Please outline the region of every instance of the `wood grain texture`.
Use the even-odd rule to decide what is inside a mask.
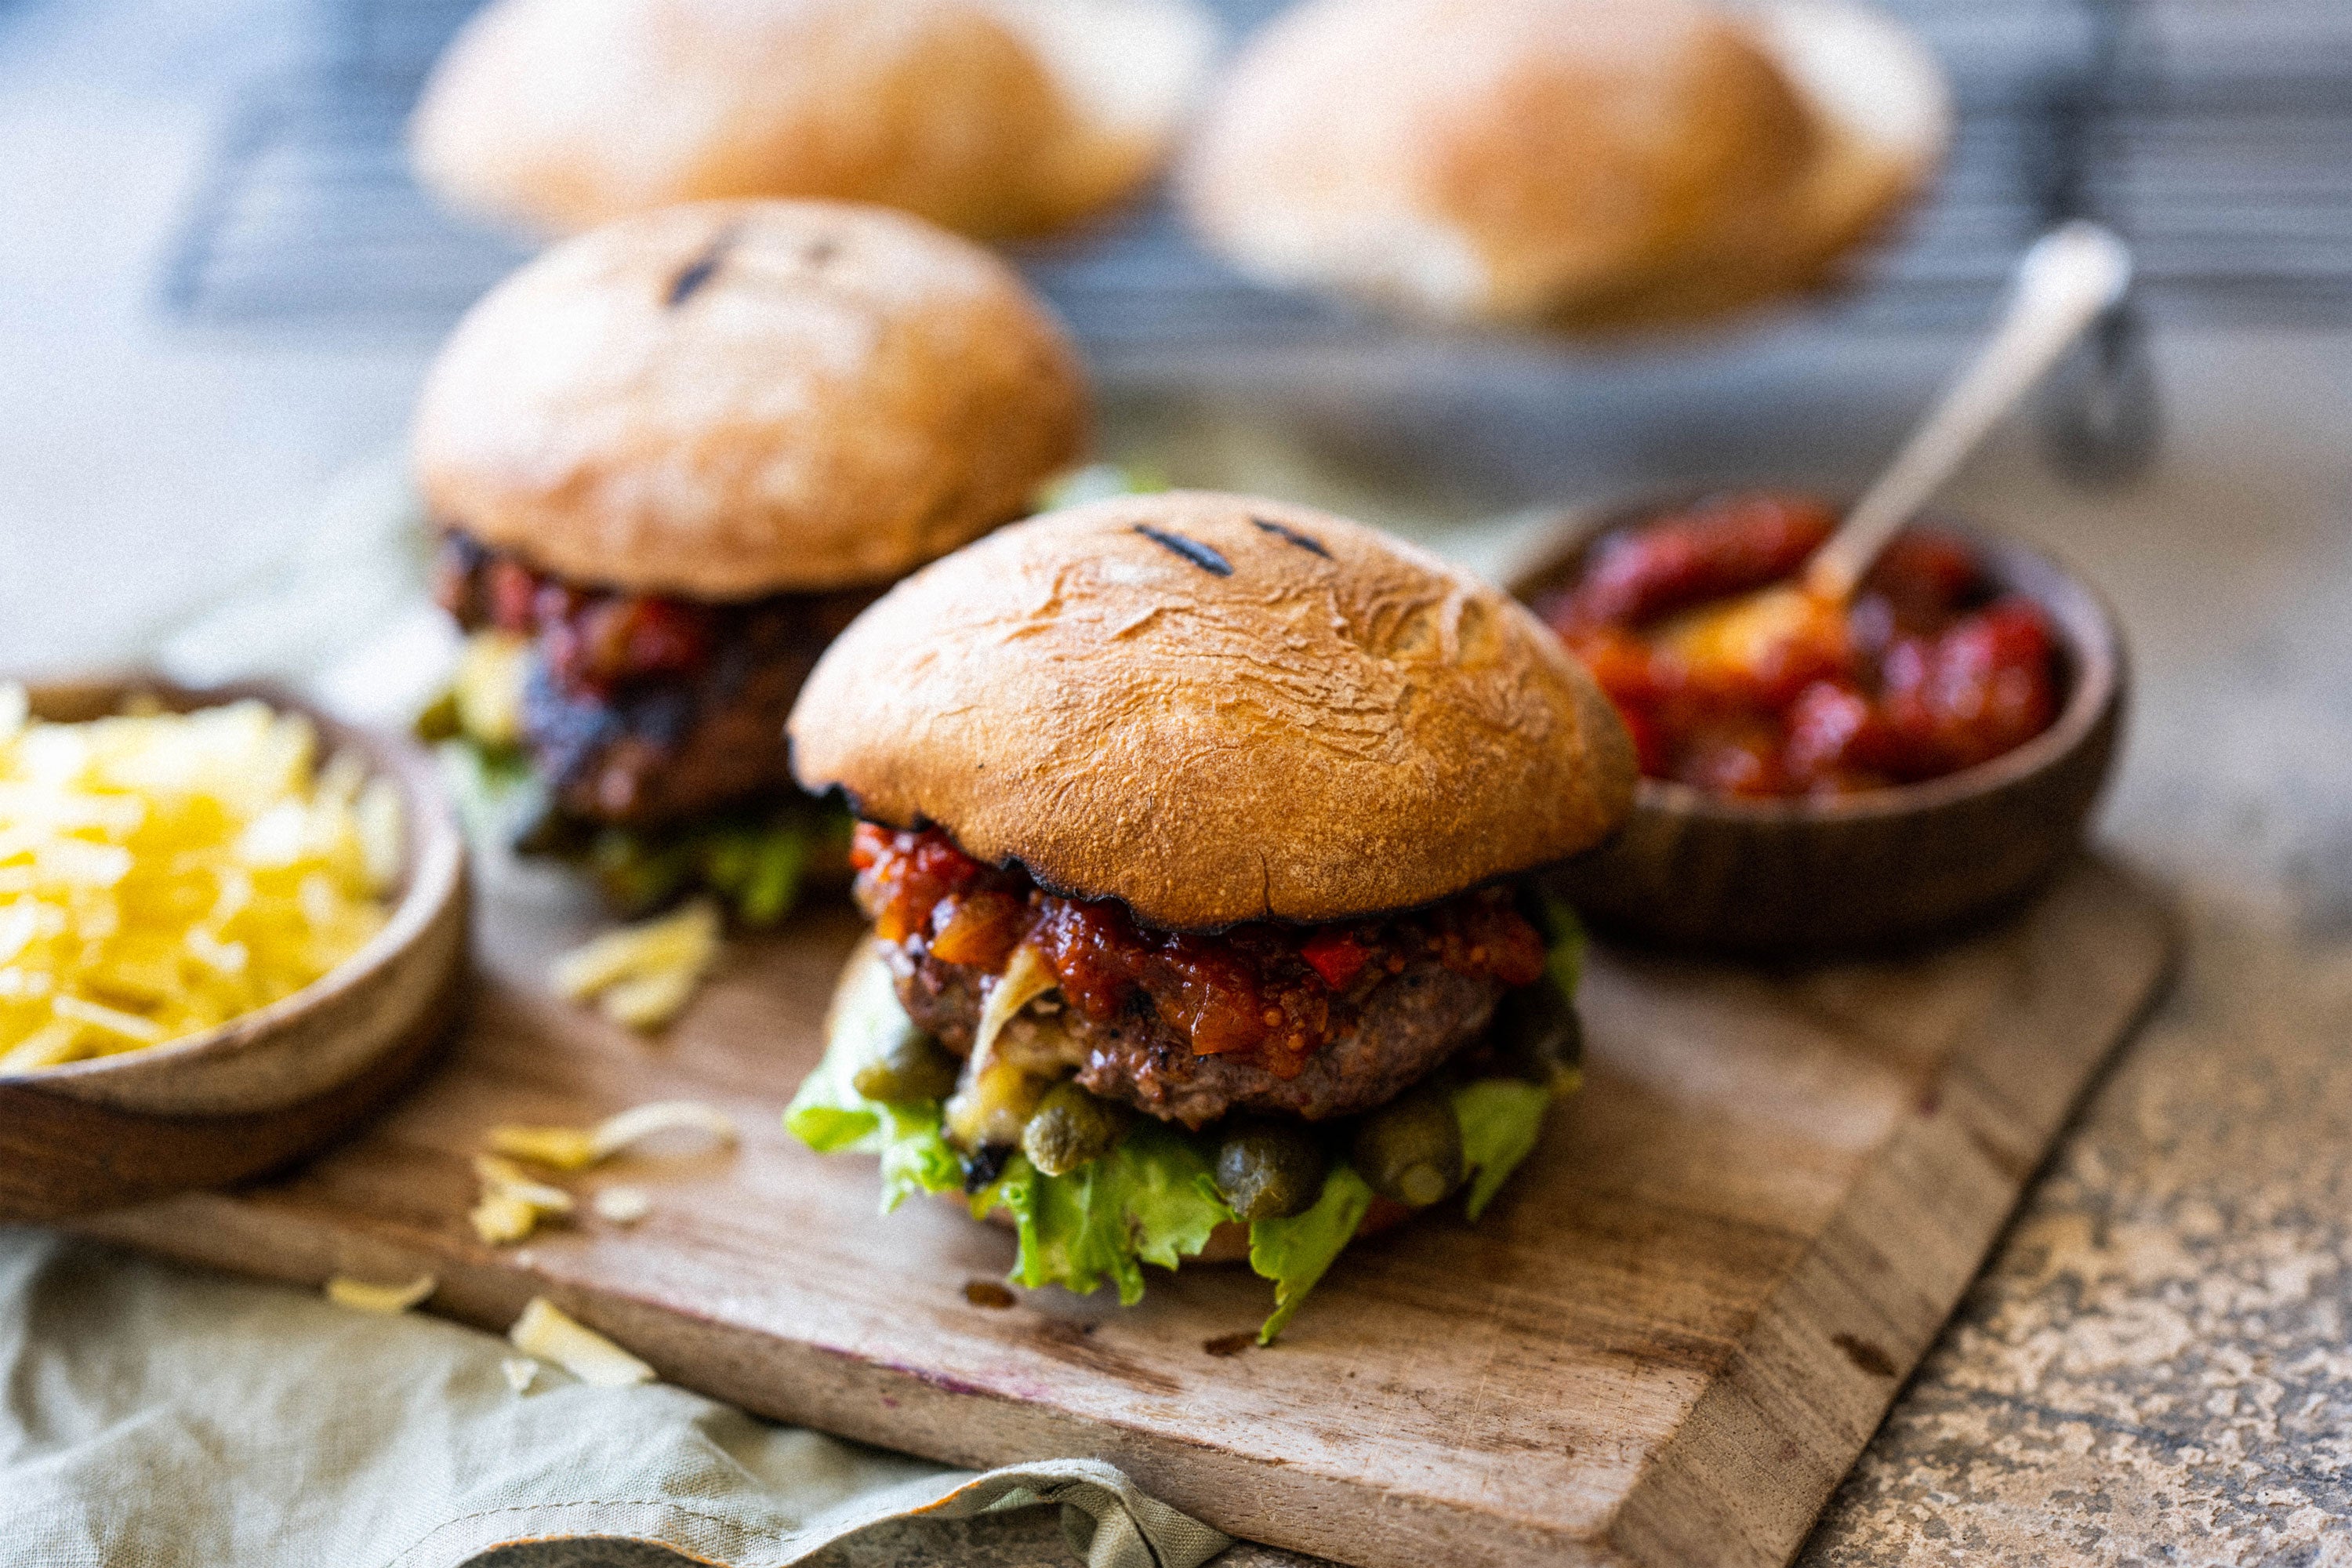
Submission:
[[[1349,1250],[1276,1348],[1221,1355],[1207,1350],[1263,1317],[1268,1287],[1234,1268],[1157,1273],[1140,1309],[1043,1289],[996,1310],[966,1300],[965,1283],[1003,1277],[1012,1239],[932,1204],[877,1220],[872,1162],[809,1154],[781,1133],[776,1112],[816,1053],[815,1019],[854,929],[844,912],[817,912],[775,939],[740,942],[688,1016],[661,1042],[635,1040],[545,994],[543,962],[580,928],[546,906],[500,899],[485,922],[487,985],[449,1064],[366,1134],[289,1179],[230,1195],[186,1195],[86,1223],[91,1232],[167,1254],[284,1279],[440,1277],[434,1310],[499,1330],[542,1292],[687,1384],[766,1414],[958,1463],[992,1464],[1077,1452],[1119,1463],[1157,1496],[1239,1535],[1359,1563],[1779,1563],[1788,1557],[1969,1278],[2084,1081],[2154,994],[2170,961],[2170,926],[2150,898],[2109,867],[2080,862],[2010,927],[1919,960],[1776,973],[1601,952],[1585,992],[1591,1073],[1532,1160],[1477,1226],[1437,1215]],[[582,1180],[648,1185],[657,1208],[632,1230],[588,1219],[505,1251],[480,1247],[465,1226],[469,1159],[493,1121],[583,1121],[634,1102],[684,1094],[714,1100],[737,1115],[747,1135],[738,1152],[671,1163],[630,1157]]]

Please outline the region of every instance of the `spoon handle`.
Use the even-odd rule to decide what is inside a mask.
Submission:
[[[2003,414],[2052,367],[2085,327],[2123,296],[2133,264],[2126,246],[2108,229],[2089,221],[2074,219],[2048,232],[2027,251],[2018,267],[2005,315],[1971,363],[1946,388],[1936,407],[1806,566],[1805,588],[1818,596],[1842,601],[1849,597],[1885,544],[1941,486]]]

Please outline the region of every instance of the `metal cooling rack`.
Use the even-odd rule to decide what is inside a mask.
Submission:
[[[2231,33],[2199,7],[2117,0],[1912,0],[1907,8],[1953,71],[1963,113],[1955,153],[1933,201],[1824,317],[1844,329],[1934,329],[1979,321],[2021,244],[2054,217],[2088,212],[2125,231],[2141,258],[2143,308],[2159,318],[2352,322],[2352,26],[2328,26],[2337,8],[2315,0],[2299,13],[2320,19],[2275,47],[2261,6]],[[353,330],[432,336],[526,253],[512,242],[439,213],[406,175],[400,130],[430,60],[471,7],[470,0],[344,0],[318,13],[323,28],[313,68],[253,88],[236,115],[169,258],[160,293],[165,312],[179,322],[215,329]],[[1318,301],[1253,288],[1196,250],[1164,202],[1153,201],[1106,228],[1019,258],[1097,356],[1366,341],[1391,331]],[[1279,7],[1280,0],[1229,0],[1221,7],[1237,35]],[[2134,328],[2123,321],[2109,335],[2126,347]]]

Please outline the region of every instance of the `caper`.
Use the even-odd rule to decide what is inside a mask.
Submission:
[[[715,830],[698,839],[698,875],[703,882],[713,890],[731,898],[738,896],[751,878],[757,846],[754,836],[749,830],[730,827]]]
[[[796,899],[805,858],[805,842],[801,834],[789,826],[768,827],[756,840],[736,906],[744,923],[756,927],[772,925],[791,910]]]
[[[1534,984],[1507,992],[1496,1010],[1488,1038],[1512,1071],[1539,1084],[1551,1085],[1580,1064],[1583,1038],[1580,1016],[1556,980],[1548,975]]]
[[[1131,1115],[1124,1106],[1095,1097],[1071,1079],[1064,1079],[1048,1091],[1023,1130],[1020,1146],[1034,1165],[1047,1175],[1064,1175],[1109,1152],[1126,1131]]]
[[[597,834],[589,852],[590,866],[598,886],[609,902],[625,914],[640,914],[659,907],[684,888],[696,868],[689,848],[682,843],[662,844],[624,828],[608,828]]]
[[[1221,1194],[1238,1217],[1251,1222],[1291,1217],[1311,1207],[1320,1195],[1325,1178],[1325,1158],[1318,1141],[1302,1126],[1269,1121],[1244,1121],[1230,1127],[1222,1140],[1215,1161],[1215,1180]]]
[[[852,1084],[857,1093],[869,1100],[891,1103],[941,1100],[953,1092],[962,1064],[931,1036],[909,1024],[891,1037],[876,1055],[859,1065],[852,1074]]]
[[[435,743],[457,738],[463,732],[455,689],[446,689],[416,715],[413,726],[415,734],[422,742]]]
[[[1417,1208],[1435,1203],[1454,1189],[1464,1176],[1464,1155],[1459,1121],[1445,1093],[1425,1085],[1364,1116],[1357,1130],[1351,1150],[1354,1166],[1376,1192]]]
[[[591,831],[582,821],[559,808],[542,784],[534,777],[520,787],[503,816],[508,845],[516,855],[565,857],[583,853],[591,842]]]

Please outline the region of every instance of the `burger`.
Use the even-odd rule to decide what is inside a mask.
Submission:
[[[559,245],[494,289],[461,321],[430,371],[415,420],[414,469],[439,539],[436,595],[468,637],[454,689],[425,717],[427,735],[459,741],[478,808],[520,846],[582,858],[625,910],[654,907],[697,881],[712,886],[755,922],[781,914],[832,831],[793,786],[774,738],[822,648],[894,579],[1028,510],[1040,484],[1076,461],[1087,443],[1087,389],[1078,359],[1059,326],[1008,268],[978,246],[891,209],[834,202],[759,200],[690,204],[628,219]]]
[[[1118,496],[1019,522],[911,576],[857,617],[815,667],[789,721],[791,766],[807,790],[839,792],[856,813],[856,899],[873,924],[838,983],[824,1058],[788,1109],[787,1127],[814,1149],[879,1153],[886,1211],[917,1191],[956,1194],[1017,1228],[1016,1283],[1142,1295],[1141,1264],[1243,1258],[1276,1285],[1269,1341],[1349,1240],[1461,1194],[1474,1219],[1535,1143],[1549,1104],[1577,1082],[1579,930],[1538,874],[1604,838],[1629,810],[1635,770],[1630,737],[1604,697],[1553,637],[1511,599],[1432,556],[1336,515],[1234,494]]]

